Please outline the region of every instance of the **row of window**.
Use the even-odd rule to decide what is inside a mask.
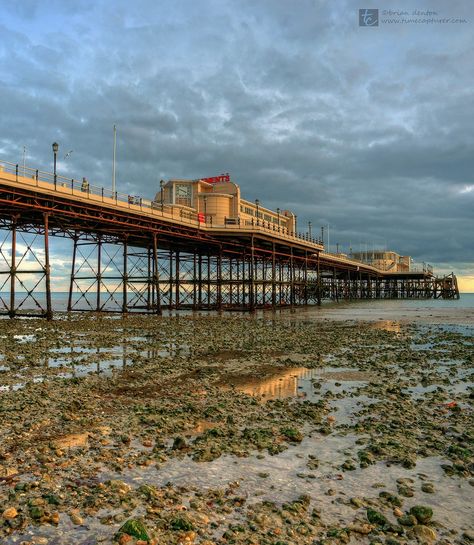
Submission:
[[[267,214],[263,214],[263,213],[259,211],[257,215],[256,210],[246,206],[240,205],[240,211],[245,213],[251,216],[258,217],[258,218],[271,223],[278,224],[278,218]],[[280,217],[280,223],[282,222]]]

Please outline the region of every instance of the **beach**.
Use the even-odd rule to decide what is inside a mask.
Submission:
[[[0,320],[0,544],[80,544],[112,543],[284,545],[346,543],[401,545],[405,543],[471,544],[474,534],[471,506],[474,498],[472,427],[474,336],[474,296],[468,294],[459,301],[370,301],[250,314],[224,313],[170,313],[161,317],[58,313],[52,322],[39,319]]]

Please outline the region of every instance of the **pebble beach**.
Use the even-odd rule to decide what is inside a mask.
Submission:
[[[399,545],[410,543],[471,544],[474,538],[473,415],[474,305],[392,301],[331,305],[315,308],[249,314],[221,313],[172,314],[158,317],[58,313],[52,322],[36,319],[0,320],[0,541],[1,545],[106,544],[296,545],[349,543]]]

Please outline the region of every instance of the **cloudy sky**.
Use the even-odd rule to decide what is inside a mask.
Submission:
[[[380,8],[375,0],[327,0],[82,0],[2,0],[0,7],[0,159],[22,163],[23,146],[27,146],[26,165],[46,170],[52,167],[51,142],[60,142],[59,172],[73,178],[87,177],[93,184],[111,186],[113,126],[117,124],[117,190],[150,197],[156,193],[160,178],[184,177],[197,178],[229,171],[247,199],[259,198],[264,207],[288,207],[296,212],[301,230],[311,220],[315,229],[329,223],[332,247],[386,246],[433,264],[442,272],[456,271],[463,278],[465,290],[474,291],[474,60],[474,8],[471,0],[418,0],[383,2],[385,10],[408,11],[408,15],[379,13],[379,27],[359,27],[359,8]],[[436,11],[432,23],[392,22],[412,18],[413,9]]]

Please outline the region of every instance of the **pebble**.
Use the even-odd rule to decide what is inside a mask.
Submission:
[[[423,483],[421,487],[421,490],[425,493],[429,493],[431,494],[435,492],[434,485],[430,483]]]
[[[74,525],[82,525],[84,522],[84,520],[78,513],[72,512],[70,515],[71,520]]]
[[[437,540],[437,535],[435,531],[431,528],[427,526],[423,525],[417,525],[413,527],[413,533],[416,537],[422,541],[427,541],[431,542]]]
[[[18,514],[18,511],[13,507],[9,508],[8,508],[3,511],[2,515],[5,520],[10,520],[16,518]]]

